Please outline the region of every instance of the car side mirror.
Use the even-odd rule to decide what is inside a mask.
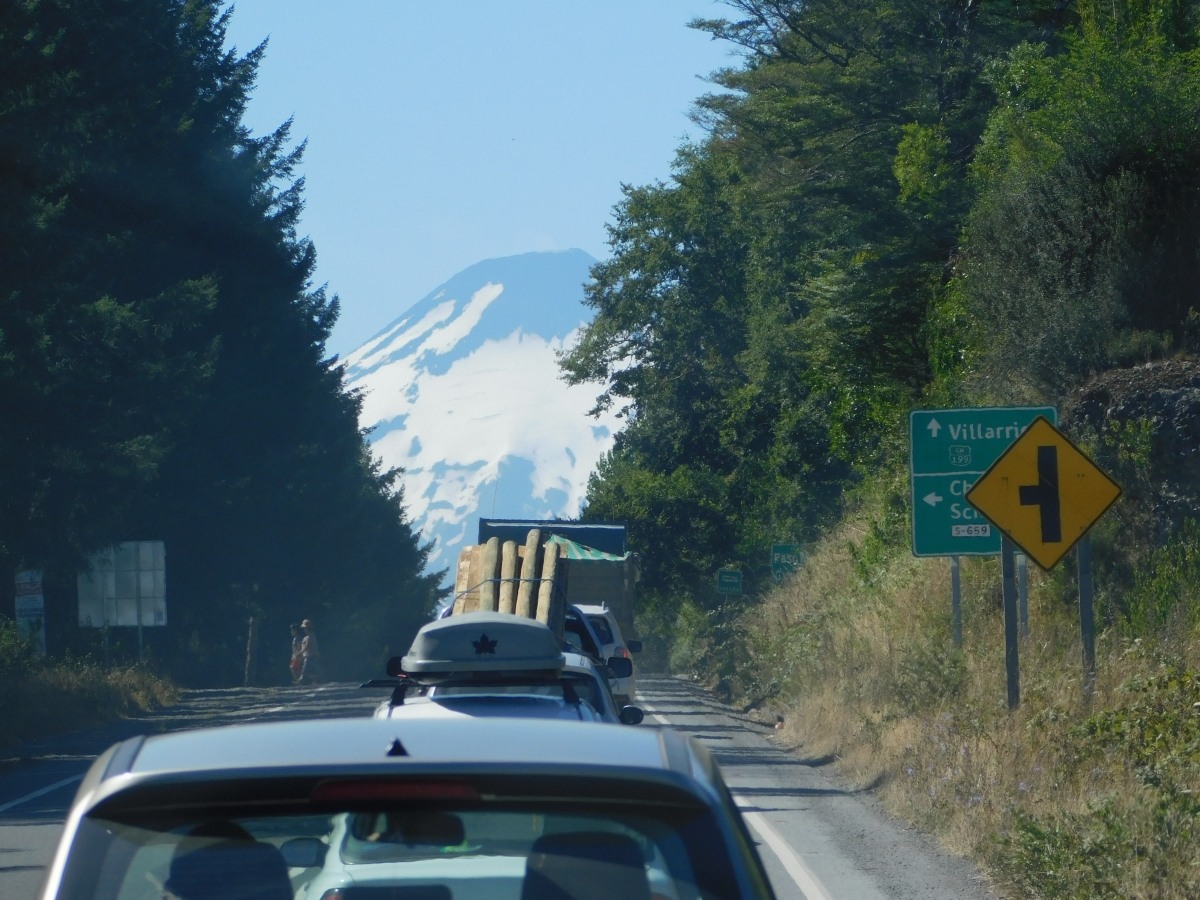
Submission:
[[[633,667],[632,660],[624,657],[609,657],[605,666],[612,672],[612,676],[619,679],[630,677],[633,673]]]
[[[644,713],[639,707],[628,705],[622,708],[618,717],[622,723],[628,725],[636,725],[641,724],[644,719]]]
[[[284,842],[279,849],[288,867],[293,868],[310,868],[323,866],[328,849],[328,845],[316,838],[308,837],[298,837]]]
[[[639,640],[630,640],[626,642],[626,646],[629,652],[636,653],[640,653],[642,650],[642,642]]]
[[[402,666],[402,657],[396,656],[389,658],[386,665],[386,674],[392,677],[401,677],[404,673]]]

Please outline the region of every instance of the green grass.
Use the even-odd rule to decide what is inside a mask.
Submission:
[[[136,666],[104,667],[89,659],[44,660],[36,658],[28,642],[22,639],[12,621],[0,618],[0,718],[4,725],[0,733],[0,746],[8,746],[22,741],[96,726],[171,704],[177,699],[178,690],[170,681],[144,668]]]

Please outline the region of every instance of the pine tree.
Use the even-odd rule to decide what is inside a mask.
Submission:
[[[167,541],[170,627],[152,635],[152,647],[181,677],[216,682],[236,678],[249,614],[265,615],[264,668],[282,671],[288,620],[308,616],[323,627],[325,653],[359,668],[403,644],[433,603],[435,577],[423,574],[426,556],[404,515],[395,474],[378,470],[357,427],[358,399],[344,392],[341,369],[323,348],[337,314],[337,300],[310,285],[316,249],[297,233],[304,181],[294,176],[304,146],[289,147],[289,122],[268,136],[253,136],[241,121],[264,46],[242,56],[224,48],[227,17],[216,0],[42,0],[0,9],[0,414],[7,425],[0,437],[0,550],[9,566],[47,566],[58,583],[50,618],[58,647],[90,637],[73,633],[74,577],[86,554],[116,540],[152,537]]]

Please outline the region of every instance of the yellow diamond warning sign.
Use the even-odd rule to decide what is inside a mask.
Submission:
[[[1039,416],[976,482],[965,498],[1030,557],[1046,570],[1053,568],[1061,559],[1121,495],[1121,488],[1045,418]]]

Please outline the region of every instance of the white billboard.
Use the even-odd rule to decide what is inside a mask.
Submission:
[[[144,627],[163,626],[167,625],[165,562],[165,544],[161,541],[139,541],[121,543],[90,558],[88,570],[78,576],[79,625],[83,627],[136,626],[140,624]]]

